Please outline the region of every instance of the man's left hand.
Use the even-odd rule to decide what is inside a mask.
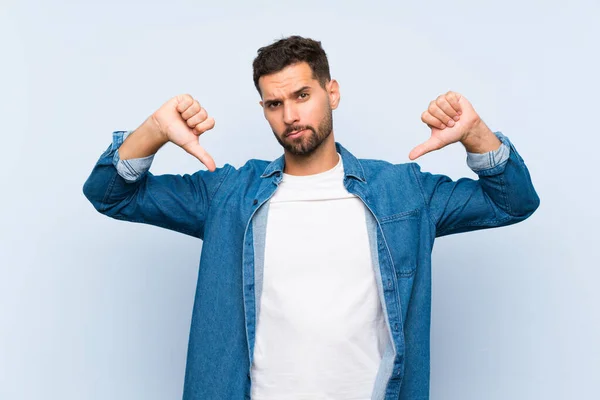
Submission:
[[[468,100],[459,93],[450,91],[440,96],[429,104],[428,108],[421,116],[421,120],[431,128],[431,137],[425,142],[417,146],[410,153],[408,157],[412,160],[432,151],[438,150],[450,144],[461,141],[468,151],[481,153],[497,149],[501,144],[491,130],[485,125]]]

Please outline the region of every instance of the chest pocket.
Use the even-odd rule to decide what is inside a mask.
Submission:
[[[416,209],[380,218],[380,223],[387,243],[389,248],[396,273],[399,278],[406,277],[412,277],[416,271],[418,250],[420,242],[420,210]]]

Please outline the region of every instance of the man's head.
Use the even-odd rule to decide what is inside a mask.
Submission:
[[[339,88],[336,80],[331,80],[327,57],[319,42],[297,36],[291,36],[259,49],[258,54],[253,63],[254,82],[262,100],[260,104],[278,142],[289,152],[296,155],[308,155],[314,152],[332,133],[332,110],[336,108],[339,102]]]

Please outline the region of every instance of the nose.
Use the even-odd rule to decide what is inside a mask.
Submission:
[[[299,119],[297,111],[295,105],[291,102],[290,102],[284,105],[284,122],[288,125],[292,125],[298,121]]]

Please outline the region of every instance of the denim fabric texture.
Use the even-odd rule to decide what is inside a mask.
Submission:
[[[153,175],[149,170],[153,156],[134,160],[119,160],[118,149],[129,132],[120,131],[113,133],[113,142],[101,156],[83,187],[84,194],[99,212],[116,219],[155,225],[203,239],[203,243],[191,325],[183,396],[184,400],[229,399],[250,399],[250,371],[260,299],[269,201],[282,179],[284,156],[272,162],[252,159],[239,169],[227,164],[213,172],[204,170],[184,175]],[[524,162],[509,139],[500,132],[494,132],[502,143],[498,150],[484,154],[467,154],[467,163],[479,178],[453,181],[447,176],[422,172],[416,163],[394,164],[377,160],[358,159],[337,142],[336,147],[342,158],[345,172],[344,183],[347,190],[361,199],[367,208],[367,225],[377,285],[388,328],[389,338],[378,372],[372,395],[373,400],[416,400],[429,398],[431,282],[431,253],[435,237],[514,224],[527,218],[539,207],[539,200]]]

